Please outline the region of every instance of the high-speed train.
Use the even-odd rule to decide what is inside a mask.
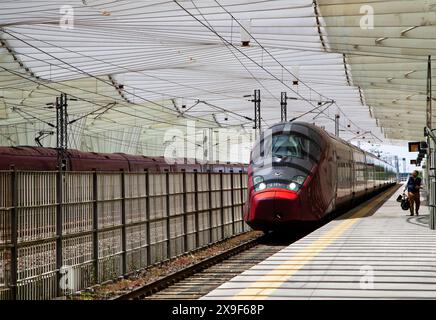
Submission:
[[[314,125],[301,122],[288,122],[274,125],[263,133],[256,142],[251,153],[250,165],[248,169],[248,199],[244,206],[244,219],[253,229],[266,231],[280,229],[289,225],[316,222],[321,220],[339,209],[350,205],[362,198],[369,196],[396,183],[396,172],[393,166]]]

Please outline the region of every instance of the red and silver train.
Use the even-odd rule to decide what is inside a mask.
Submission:
[[[266,231],[277,229],[294,224],[301,224],[319,221],[341,208],[348,206],[360,199],[370,195],[396,183],[396,172],[394,167],[374,156],[330,134],[324,130],[313,125],[301,122],[276,124],[263,133],[255,144],[251,154],[250,165],[248,169],[248,199],[244,207],[244,219],[253,229]]]
[[[67,166],[70,171],[117,171],[136,172],[148,170],[150,172],[180,172],[184,171],[189,172],[229,172],[233,170],[235,172],[246,172],[246,165],[235,163],[199,163],[191,159],[177,159],[179,163],[170,164],[165,161],[164,157],[150,157],[120,153],[91,153],[70,149],[66,152],[67,162]],[[56,148],[27,147],[0,147],[0,170],[8,170],[12,169],[19,170],[46,171],[57,170],[58,166]]]

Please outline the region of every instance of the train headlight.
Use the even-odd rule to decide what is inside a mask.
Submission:
[[[291,182],[288,187],[289,187],[289,189],[293,191],[297,191],[299,189],[299,185],[297,183],[293,182]]]
[[[289,185],[288,184],[288,189],[292,190],[293,191],[298,191],[302,186],[303,185],[306,178],[306,177],[299,175],[298,176],[294,176],[291,181]]]
[[[267,187],[265,183],[261,182],[263,183],[260,183],[257,187],[257,191],[261,191],[265,189],[267,188],[265,187]]]

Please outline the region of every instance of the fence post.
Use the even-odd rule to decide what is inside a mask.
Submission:
[[[223,180],[223,171],[221,170],[219,171],[220,175],[220,207],[221,227],[221,240],[224,239],[224,230],[225,226],[224,221],[224,199]]]
[[[93,260],[95,284],[99,282],[99,264],[98,243],[98,230],[99,226],[98,225],[98,179],[97,172],[98,171],[94,170],[93,175]]]
[[[57,296],[62,296],[62,290],[60,286],[61,277],[60,270],[63,264],[62,257],[63,259],[62,250],[62,221],[63,215],[62,211],[63,195],[63,180],[64,174],[60,169],[56,174],[56,196],[57,200],[56,215],[56,265],[57,273],[56,271],[57,277],[56,275],[57,281]]]
[[[198,172],[196,168],[194,171],[194,189],[195,193],[194,195],[195,209],[194,207],[195,213],[195,248],[198,248],[199,246],[200,241],[199,236],[199,214],[198,195]]]
[[[121,205],[121,212],[122,234],[122,273],[124,277],[127,273],[127,247],[126,226],[126,205],[125,176],[125,172],[123,168],[121,171],[121,198],[122,196]]]
[[[436,220],[435,222],[436,214],[435,204],[436,200],[436,177],[433,172],[433,174],[429,178],[429,191],[430,195],[429,210],[430,215],[429,218],[429,227],[432,231],[436,229]],[[434,149],[430,148],[431,157],[430,158],[430,163],[427,163],[427,167],[431,168],[435,168],[436,166],[436,145],[432,148]]]
[[[212,212],[212,189],[211,191],[212,185],[212,177],[211,170],[208,170],[208,198],[209,218],[209,243],[212,243],[213,235],[213,228],[212,219],[213,221]]]
[[[18,250],[17,246],[18,242],[18,223],[17,218],[18,194],[17,173],[14,167],[11,173],[12,208],[11,211],[11,245],[12,243],[11,252],[11,294],[12,300],[17,300],[18,296],[17,284],[18,278]]]
[[[233,182],[234,176],[234,171],[232,170],[230,171],[231,181],[230,187],[231,189],[231,208],[232,226],[232,235],[235,235],[236,230],[235,229],[235,211],[234,186],[234,180]]]
[[[182,173],[183,193],[183,215],[184,241],[184,245],[183,249],[185,253],[188,251],[188,231],[187,212],[187,184],[186,173],[185,169],[182,169]]]
[[[241,223],[242,223],[241,228],[242,232],[246,231],[245,230],[245,225],[243,217],[243,213],[244,201],[243,202],[244,196],[243,179],[243,172],[244,171],[240,170],[240,182],[241,200],[240,207],[242,212],[241,213],[241,218],[242,216]]]
[[[147,246],[147,252],[146,256],[147,262],[147,266],[149,266],[151,261],[151,235],[150,210],[150,199],[149,194],[150,196],[149,185],[149,173],[147,168],[145,171],[146,197],[146,212],[147,228],[146,232],[147,232],[146,236]]]
[[[165,174],[166,180],[166,204],[167,226],[166,230],[167,234],[167,258],[170,259],[171,257],[171,238],[170,233],[171,235],[170,220],[171,222],[170,215],[170,206],[169,177],[169,171],[167,170]]]

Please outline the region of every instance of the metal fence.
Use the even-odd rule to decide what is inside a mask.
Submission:
[[[132,173],[68,172],[63,175],[57,172],[34,172],[0,171],[0,299],[49,299],[81,290],[90,286],[120,277],[154,264],[248,230],[242,218],[242,210],[246,195],[246,173],[202,173],[174,172],[158,173]]]

